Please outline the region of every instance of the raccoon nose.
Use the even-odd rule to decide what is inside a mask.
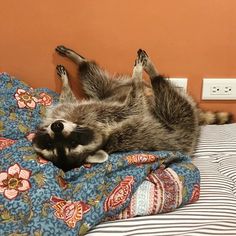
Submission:
[[[58,121],[57,121],[51,124],[51,130],[55,133],[60,133],[64,128],[64,126],[62,122]]]

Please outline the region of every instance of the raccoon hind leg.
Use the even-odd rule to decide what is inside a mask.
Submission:
[[[138,50],[137,55],[137,59],[136,57],[135,62],[133,70],[132,79],[138,81],[142,81],[142,78],[143,68],[146,63],[146,60],[139,52]]]
[[[139,53],[139,50],[137,53],[137,57],[135,61],[133,70],[132,77],[133,82],[132,85],[132,89],[135,97],[137,94],[142,93],[143,95],[143,83],[142,79],[143,69],[146,64],[146,59],[143,55]]]
[[[151,79],[151,84],[153,88],[154,97],[155,103],[155,113],[160,120],[168,127],[175,130],[178,129],[184,129],[187,127],[191,128],[191,129],[195,127],[196,119],[194,104],[187,97],[187,95],[182,94],[172,85],[170,81],[167,81],[164,77],[159,75]]]
[[[59,46],[56,48],[56,52],[60,55],[66,57],[70,59],[78,65],[78,68],[79,76],[81,80],[84,92],[90,98],[101,100],[105,99],[113,95],[112,93],[111,95],[112,88],[114,87],[114,83],[111,81],[110,76],[107,72],[98,66],[94,61],[90,61],[71,49],[67,48],[64,46]]]
[[[67,48],[66,47],[61,45],[62,46],[57,46],[56,49],[55,49],[58,54],[62,56],[67,57],[77,64],[79,64],[85,61],[88,61],[85,58],[71,49]]]
[[[133,70],[132,78],[132,82],[130,90],[125,101],[125,106],[128,108],[130,108],[130,112],[135,113],[142,112],[145,106],[145,102],[144,87],[142,79],[143,67],[146,62],[145,63],[145,58],[140,54],[138,52],[135,62]]]
[[[148,55],[145,51],[140,49],[139,52],[145,59],[146,64],[144,65],[144,69],[150,77],[152,87],[154,95],[154,105],[152,108],[155,115],[164,125],[166,127],[171,130],[174,130],[179,128],[183,128],[188,126],[194,128],[196,121],[196,117],[194,105],[187,97],[188,96],[180,93],[169,81],[159,74],[151,60]]]
[[[145,50],[139,49],[137,53],[138,53],[138,55],[142,58],[144,71],[148,74],[150,78],[153,78],[159,75],[159,73],[156,68],[154,64],[152,62],[150,58],[146,52]]]
[[[66,69],[61,65],[57,65],[56,69],[57,71],[57,73],[60,78],[62,82],[62,88],[61,93],[59,98],[59,102],[61,103],[72,102],[76,102],[77,100],[70,87],[69,82],[68,75]]]

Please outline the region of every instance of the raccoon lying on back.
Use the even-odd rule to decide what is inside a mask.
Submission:
[[[184,153],[191,154],[195,148],[199,134],[199,129],[197,112],[194,103],[187,95],[180,92],[167,80],[159,74],[145,51],[140,49],[137,54],[137,58],[134,66],[132,78],[128,76],[117,76],[113,78],[95,63],[86,59],[72,50],[68,49],[63,46],[59,46],[55,49],[60,55],[65,56],[73,60],[79,67],[79,76],[88,99],[80,101],[74,96],[69,86],[67,73],[63,66],[57,66],[57,71],[62,81],[62,89],[59,104],[50,110],[36,133],[33,143],[35,150],[46,159],[51,161],[58,167],[65,171],[78,167],[85,163],[96,163],[103,162],[108,159],[108,154],[119,151],[138,150],[162,150],[179,151]],[[143,70],[150,76],[150,85],[145,84],[142,79],[142,74]],[[146,94],[148,89],[152,91],[151,96]]]

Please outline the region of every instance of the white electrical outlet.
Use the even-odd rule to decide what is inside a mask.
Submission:
[[[205,100],[236,100],[236,78],[204,78],[203,80],[202,99]]]
[[[188,79],[186,78],[173,78],[173,77],[168,79],[179,89],[181,89],[185,91],[186,93],[187,89],[187,85]]]

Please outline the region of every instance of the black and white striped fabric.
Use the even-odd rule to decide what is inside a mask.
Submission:
[[[236,151],[236,124],[230,124],[228,125],[213,125],[203,126],[201,130],[201,132],[200,141],[195,153],[195,156],[200,157],[198,156],[203,156],[210,155],[213,153],[230,152],[235,153]]]
[[[141,235],[146,236],[172,236],[179,235],[183,236],[222,235],[227,236],[229,235],[236,236],[236,124],[231,124],[227,125],[214,125],[202,127],[202,130],[199,144],[196,150],[195,157],[193,160],[194,164],[200,169],[201,175],[201,196],[197,203],[188,205],[173,212],[162,214],[142,217],[138,217],[125,220],[104,223],[99,225],[87,234],[90,236],[137,236]]]

